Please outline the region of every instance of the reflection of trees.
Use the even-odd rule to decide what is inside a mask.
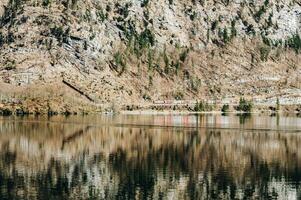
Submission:
[[[208,132],[203,129],[197,131],[167,128],[163,129],[103,127],[94,127],[70,124],[28,123],[7,123],[1,125],[0,144],[0,195],[4,199],[11,199],[23,197],[45,199],[70,198],[96,196],[104,198],[131,199],[137,197],[144,199],[151,197],[155,199],[169,195],[175,198],[206,199],[231,198],[240,197],[248,199],[257,196],[267,199],[280,194],[280,187],[299,189],[301,178],[301,154],[299,146],[301,140],[301,136],[293,133],[259,132],[248,132],[224,130]],[[282,182],[284,177],[287,182],[277,187],[277,182]]]
[[[19,172],[15,169],[16,165],[10,172],[6,171],[6,166],[0,167],[0,195],[1,199],[75,199],[80,196],[82,199],[86,199],[91,196],[95,195],[104,198],[114,198],[116,187],[118,183],[118,178],[109,172],[107,166],[103,161],[103,155],[95,155],[92,157],[84,154],[77,160],[73,160],[73,163],[65,164],[60,161],[51,160],[45,170],[39,172],[28,176]],[[7,155],[1,157],[1,159],[11,159],[9,158],[3,158]],[[11,160],[10,162],[15,162]]]
[[[242,114],[237,114],[238,118],[239,116],[239,121],[241,125],[245,124],[247,121],[248,120],[251,118],[251,114],[249,113],[240,113]]]

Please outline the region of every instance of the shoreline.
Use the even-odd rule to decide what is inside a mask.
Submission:
[[[109,110],[102,111],[96,110],[88,110],[84,111],[84,110],[78,112],[69,110],[60,111],[38,112],[33,111],[29,112],[18,109],[11,109],[3,107],[0,107],[0,116],[30,116],[34,115],[39,116],[59,116],[92,115],[111,115],[115,114],[130,115],[182,115],[205,114],[219,114],[223,115],[234,114],[240,115],[247,114],[263,114],[261,113],[270,114],[292,114],[301,115],[301,105],[287,105],[285,106],[281,106],[280,110],[271,109],[271,106],[267,106],[261,107],[254,106],[254,107],[250,112],[238,111],[234,109],[230,109],[229,111],[223,112],[219,109],[212,110],[208,111],[195,111],[187,109],[147,109],[149,108],[141,109],[129,110],[125,109],[121,109],[117,111]]]
[[[301,114],[300,112],[276,112],[268,111],[242,112],[226,112],[216,111],[198,112],[180,111],[171,111],[165,110],[167,111],[149,110],[140,110],[138,111],[123,111],[119,112],[119,114],[130,115],[166,115],[171,114],[184,115],[203,114],[222,114],[220,115],[235,114],[239,115],[248,114]],[[101,114],[105,114],[107,113],[103,113]]]

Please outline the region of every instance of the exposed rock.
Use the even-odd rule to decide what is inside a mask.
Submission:
[[[300,24],[301,6],[295,1],[278,1],[274,0],[256,1],[217,1],[159,0],[155,1],[79,0],[73,1],[7,0],[0,3],[0,81],[6,88],[1,87],[2,100],[9,102],[14,99],[24,104],[24,95],[34,94],[38,89],[41,93],[36,97],[42,102],[41,106],[49,104],[59,104],[77,106],[76,102],[104,110],[112,105],[142,105],[157,100],[182,98],[186,100],[236,98],[243,96],[250,99],[258,98],[265,99],[273,94],[280,98],[289,91],[295,90],[288,98],[300,99],[301,79],[300,81],[301,69],[299,64],[301,44],[300,34]],[[67,80],[78,87],[82,93],[74,92],[72,88],[64,86],[63,80]],[[58,106],[58,112],[64,112],[64,106]],[[93,103],[86,100],[88,96]]]

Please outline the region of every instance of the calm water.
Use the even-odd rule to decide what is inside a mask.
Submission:
[[[301,118],[297,116],[257,116],[183,115],[174,116],[168,115],[119,115],[117,116],[88,116],[40,118],[32,117],[21,118],[13,117],[0,119],[0,199],[301,199]]]

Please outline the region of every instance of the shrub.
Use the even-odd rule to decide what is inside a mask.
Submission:
[[[166,52],[166,50],[165,48],[163,54],[163,58],[165,65],[164,71],[167,75],[169,72],[169,58]]]
[[[7,62],[4,68],[6,70],[12,70],[16,69],[16,63],[14,60],[12,61]]]
[[[149,75],[149,88],[151,88],[153,84],[153,79],[152,75]]]
[[[2,16],[0,16],[0,25],[4,25],[8,23],[13,23],[13,21],[16,17],[17,16],[17,12],[19,11],[21,7],[24,2],[24,0],[9,0],[9,3],[8,1],[7,6],[4,6],[4,12]]]
[[[210,104],[204,103],[202,100],[201,102],[197,102],[195,105],[194,110],[195,112],[199,112],[212,111],[212,106],[208,105]]]
[[[201,101],[199,104],[198,101],[195,105],[194,110],[196,112],[201,112],[205,111],[205,106],[203,102]]]
[[[133,4],[129,2],[127,3],[123,6],[122,6],[118,3],[114,5],[117,7],[117,13],[122,16],[119,17],[121,17],[120,20],[123,21],[123,19],[127,18],[129,15],[129,11],[130,11],[129,9],[132,5]]]
[[[261,17],[266,11],[266,10],[265,6],[261,6],[259,10],[255,13],[254,18],[257,23],[260,21]]]
[[[217,27],[218,25],[218,21],[213,21],[211,25],[211,30],[214,31]]]
[[[299,35],[300,34],[295,33],[297,34],[295,34],[290,38],[286,41],[288,47],[289,47],[295,50],[297,54],[298,52],[299,54],[299,50],[301,49],[301,39]]]
[[[250,25],[247,25],[246,29],[246,33],[249,35],[255,35],[255,33],[256,33],[253,25],[252,24],[248,24]]]
[[[151,101],[151,97],[147,94],[143,94],[143,99],[146,101]]]
[[[180,67],[180,62],[178,61],[174,62],[173,60],[172,62],[172,67],[175,69],[175,73],[178,74]]]
[[[273,25],[272,19],[273,15],[273,13],[270,13],[269,18],[268,16],[267,26],[270,27]]]
[[[179,91],[174,94],[174,98],[177,100],[182,100],[184,96],[185,95],[181,92]]]
[[[149,45],[152,46],[155,44],[155,38],[153,34],[149,29],[146,29],[139,35],[138,40],[139,44],[141,49],[142,49],[149,46]]]
[[[122,74],[125,70],[126,66],[126,61],[122,53],[118,52],[114,54],[114,61],[116,65],[116,69],[114,69],[120,73],[118,74]],[[118,68],[121,67],[121,69]]]
[[[247,112],[251,112],[252,108],[252,104],[251,102],[244,99],[245,98],[240,98],[239,105],[240,106],[237,106],[236,110],[238,111]]]
[[[231,22],[231,37],[230,35],[231,39],[237,36],[237,31],[235,27],[236,23],[235,19],[234,21],[233,19]]]
[[[193,91],[198,92],[199,89],[201,85],[201,80],[196,77],[194,77],[196,78],[192,77],[188,79],[190,80],[189,82],[189,86]]]
[[[50,5],[51,4],[51,0],[43,0],[42,3],[43,6],[46,7]]]
[[[5,43],[5,39],[1,32],[0,33],[0,47]]]
[[[154,53],[150,48],[148,51],[148,69],[151,70],[152,70],[153,67]]]
[[[263,35],[262,36],[262,40],[265,45],[270,46],[271,46],[271,40]]]
[[[108,14],[105,14],[103,10],[101,9],[96,12],[96,16],[97,16],[100,22],[104,22],[108,17]]]
[[[146,7],[148,5],[149,1],[150,0],[142,0],[141,5],[141,7]]]
[[[227,29],[225,28],[223,31],[223,41],[224,43],[228,43],[230,39],[228,33]]]
[[[51,33],[58,41],[60,43],[65,42],[63,43],[68,43],[69,34],[70,32],[70,28],[68,27],[65,31],[64,28],[61,26],[55,26],[52,28],[50,28]]]
[[[12,115],[12,111],[6,108],[0,108],[0,116],[7,116]]]
[[[150,48],[150,47],[155,45],[155,37],[153,33],[148,29],[146,29],[142,32],[140,34],[136,32],[135,27],[133,24],[129,23],[128,26],[130,27],[122,27],[122,31],[123,29],[125,32],[126,37],[128,40],[127,46],[131,47],[129,48],[134,50],[132,51],[136,54],[137,58],[141,57],[142,53],[142,50],[146,48]]]
[[[197,15],[197,14],[194,10],[192,14],[190,14],[190,20],[193,21],[196,19]]]
[[[260,59],[263,61],[267,61],[268,59],[268,57],[270,52],[270,48],[265,46],[266,47],[260,47],[259,52],[260,50]]]
[[[186,49],[180,54],[180,58],[181,62],[183,62],[184,63],[188,55],[188,49]]]
[[[229,111],[229,106],[230,105],[227,104],[223,105],[223,106],[221,110],[224,114],[225,113]]]
[[[280,109],[280,102],[279,98],[277,98],[276,103],[276,110],[279,111]]]

